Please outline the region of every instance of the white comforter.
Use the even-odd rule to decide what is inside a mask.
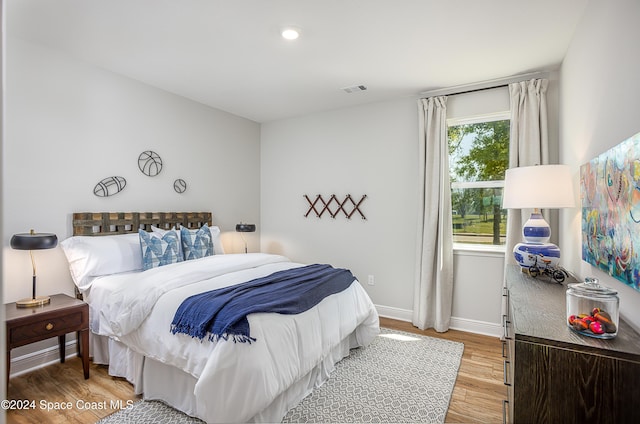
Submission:
[[[328,297],[312,309],[299,315],[261,314],[248,315],[252,335],[258,340],[252,344],[227,341],[210,342],[197,340],[183,334],[171,334],[170,327],[175,311],[185,298],[196,293],[235,284],[301,265],[290,262],[285,257],[265,254],[240,254],[236,255],[218,255],[166,266],[142,272],[100,277],[93,281],[86,297],[91,309],[91,329],[94,333],[117,338],[135,351],[159,361],[176,367],[198,379],[195,389],[199,417],[209,422],[245,422],[269,406],[274,399],[328,356],[332,349],[353,332],[359,345],[367,345],[378,332],[378,318],[374,305],[357,281],[346,290]]]

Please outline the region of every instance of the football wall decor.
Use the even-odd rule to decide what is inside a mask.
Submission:
[[[125,188],[126,184],[126,178],[119,176],[112,176],[103,179],[95,185],[94,190],[94,195],[101,197],[108,197],[116,194],[120,192]]]

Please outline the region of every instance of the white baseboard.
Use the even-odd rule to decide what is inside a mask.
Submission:
[[[412,322],[412,317],[413,313],[411,310],[407,310],[391,307],[380,305],[375,305],[378,315],[387,318],[395,319],[401,321]]]
[[[34,352],[28,353],[11,359],[10,372],[10,377],[15,377],[35,370],[60,361],[59,352],[59,346],[57,345]],[[65,342],[65,359],[71,358],[77,356],[77,345],[75,340]]]
[[[455,317],[451,317],[450,324],[450,329],[452,329],[490,336],[493,337],[500,337],[502,334],[502,328],[500,323],[492,323]],[[412,322],[413,311],[379,305],[375,305],[379,315],[380,316],[407,322]]]
[[[450,324],[450,328],[453,329],[472,333],[485,335],[498,338],[503,334],[501,323],[492,323],[456,317],[451,317]]]

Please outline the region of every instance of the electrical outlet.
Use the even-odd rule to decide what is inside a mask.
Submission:
[[[368,275],[368,285],[375,285],[375,282],[374,275]]]

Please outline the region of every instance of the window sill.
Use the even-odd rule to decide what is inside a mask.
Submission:
[[[490,245],[476,244],[454,243],[453,246],[454,255],[475,256],[505,257],[505,245]]]

